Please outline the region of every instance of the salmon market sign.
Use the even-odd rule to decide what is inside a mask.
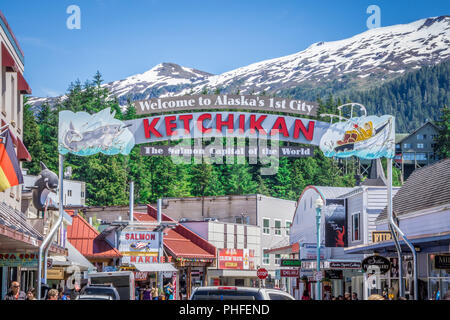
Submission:
[[[297,100],[249,96],[228,96],[224,95],[210,96],[206,95],[159,99],[137,102],[137,110],[142,114],[158,110],[160,114],[142,118],[124,121],[115,119],[115,113],[106,108],[93,116],[83,112],[60,111],[58,148],[61,154],[72,153],[77,155],[86,156],[101,152],[108,155],[119,154],[129,154],[135,144],[144,144],[170,140],[179,141],[219,138],[246,138],[257,140],[285,141],[293,143],[319,146],[325,156],[344,158],[354,156],[366,159],[393,158],[395,149],[395,134],[394,117],[388,115],[382,116],[368,116],[365,108],[361,106],[364,116],[353,116],[353,109],[355,104],[351,104],[351,115],[348,119],[340,115],[320,115],[332,119],[328,122],[284,114],[272,114],[260,113],[268,110],[293,113],[308,115],[317,115],[317,105]],[[208,107],[212,110],[217,109],[218,104],[211,101],[221,101],[220,107],[229,109],[231,105],[246,111],[198,111],[173,114],[166,114],[160,110],[170,111],[203,109]],[[177,108],[177,101],[185,101]],[[339,121],[332,121],[336,116]],[[256,109],[259,112],[248,112]]]

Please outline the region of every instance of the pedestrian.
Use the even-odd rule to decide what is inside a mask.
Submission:
[[[58,300],[69,300],[67,296],[64,293],[64,291],[62,287],[61,286],[58,290]]]
[[[347,291],[344,295],[344,300],[346,300],[350,301],[351,299],[349,291],[348,293]]]
[[[335,296],[332,296],[331,300],[333,301],[337,300]]]
[[[303,295],[301,299],[302,300],[311,300],[311,299],[307,290],[304,290]]]
[[[70,300],[76,300],[76,299],[80,294],[80,289],[81,289],[78,283],[75,283],[74,288],[71,294]]]
[[[35,296],[36,294],[36,290],[33,288],[31,288],[27,291],[26,296],[26,300],[37,300]]]
[[[51,289],[50,291],[49,289],[48,296],[47,300],[58,300],[58,296],[59,296],[58,290],[54,289]]]
[[[149,285],[146,285],[144,291],[143,296],[143,300],[152,300],[152,291],[149,287]]]
[[[355,293],[354,291],[352,294],[352,300],[358,300],[357,295],[356,291]]]
[[[341,295],[339,295],[337,300],[344,300],[344,297]]]
[[[158,300],[158,288],[157,288],[155,283],[153,283],[152,286],[151,291],[152,299],[154,300]]]
[[[450,291],[447,291],[444,297],[444,300],[450,300]]]
[[[173,286],[171,281],[170,281],[164,286],[165,300],[173,300]]]
[[[26,300],[26,296],[25,292],[21,291],[20,288],[20,283],[16,281],[11,282],[11,286],[10,290],[5,297],[5,300]]]

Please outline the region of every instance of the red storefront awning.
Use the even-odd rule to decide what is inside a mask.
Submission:
[[[18,138],[10,131],[11,136],[13,143],[17,148],[17,157],[20,161],[24,161],[31,162],[32,158],[27,149],[20,138]],[[6,125],[6,123],[2,118],[0,123],[1,127],[2,127]]]
[[[3,42],[2,41],[1,48],[2,62],[2,66],[11,68],[15,71],[17,72],[18,70],[18,68],[15,62],[13,57],[11,55]]]
[[[32,94],[32,91],[30,87],[23,76],[20,72],[17,72],[18,78],[18,89],[20,93],[25,94]]]

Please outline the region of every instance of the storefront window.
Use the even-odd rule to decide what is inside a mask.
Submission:
[[[445,269],[445,266],[440,266],[436,267],[436,256],[448,256],[448,254],[430,254],[428,257],[428,263],[429,269],[428,267],[429,284],[428,282],[429,288],[429,298],[433,300],[439,299],[443,299],[447,292],[450,291],[450,278],[449,269]]]

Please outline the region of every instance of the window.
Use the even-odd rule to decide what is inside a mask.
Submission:
[[[275,263],[276,265],[280,265],[281,263],[281,254],[275,254]]]
[[[352,214],[352,240],[355,241],[361,240],[360,229],[360,213],[358,212],[359,213]]]
[[[280,235],[281,237],[281,220],[274,220],[275,222],[275,235]]]
[[[263,218],[263,234],[270,234],[270,219],[266,218]]]
[[[418,143],[417,146],[418,149],[423,149],[424,148],[424,144],[422,143]]]
[[[425,153],[417,153],[416,156],[416,160],[421,161],[426,161],[427,159],[427,154]]]
[[[426,137],[426,135],[418,134],[417,136],[417,140],[424,140]]]
[[[265,265],[269,265],[270,263],[270,254],[266,253],[268,254],[264,253],[263,256],[263,262],[261,262]],[[267,249],[263,249],[263,253],[264,251],[265,250]]]
[[[286,236],[289,236],[290,232],[290,228],[292,224],[292,222],[288,221],[285,222],[286,230],[285,228],[286,234]]]
[[[67,194],[70,198],[72,195],[72,190],[68,190],[67,193]]]
[[[409,143],[404,143],[403,146],[403,148],[408,149],[409,149],[413,146]]]
[[[270,300],[291,300],[293,299],[289,297],[289,296],[277,293],[269,293],[269,296]]]
[[[81,197],[84,198],[85,197],[85,193],[83,192],[81,192]]]
[[[414,161],[414,153],[404,153],[403,155],[403,159],[409,161]]]

